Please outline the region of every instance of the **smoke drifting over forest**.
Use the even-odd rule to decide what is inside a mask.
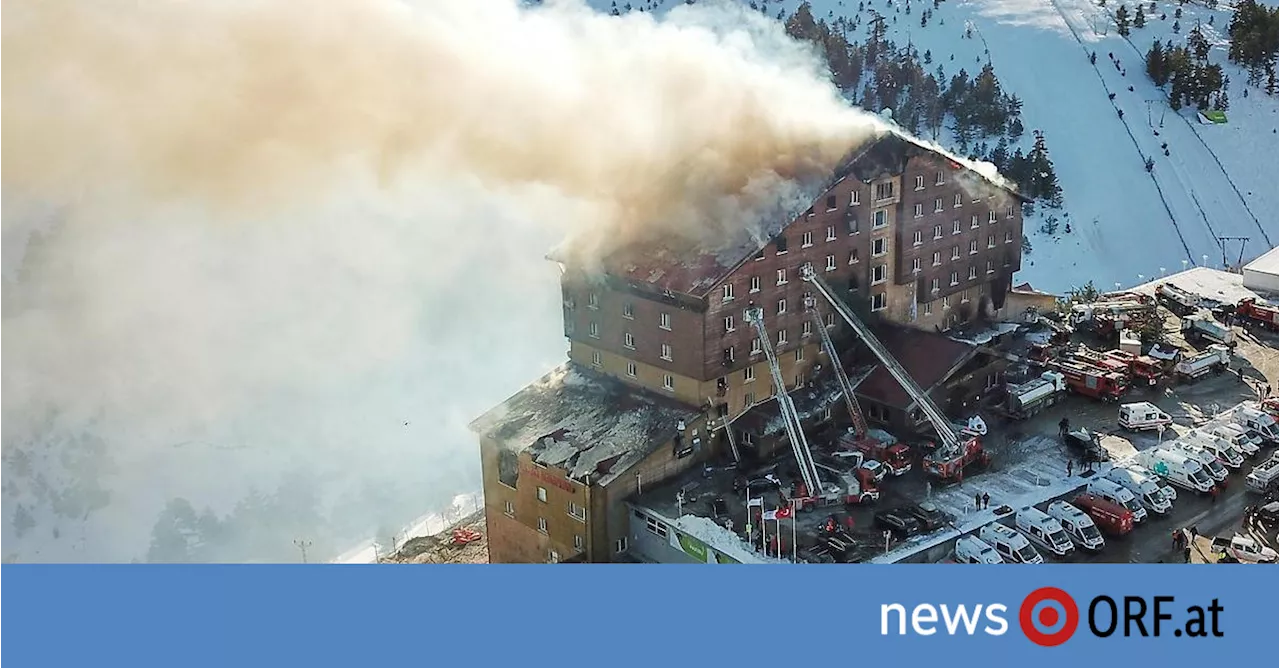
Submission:
[[[466,422],[564,358],[555,270],[542,256],[567,234],[585,259],[654,235],[707,236],[766,216],[795,184],[827,173],[873,123],[841,101],[813,56],[765,18],[724,5],[681,7],[664,16],[604,17],[573,1],[528,10],[509,0],[336,0],[303,6],[283,0],[143,3],[16,0],[5,4],[3,22],[4,445],[5,553],[23,561],[148,559],[289,560],[295,537],[313,541],[319,554],[400,525],[478,484],[478,456]]]

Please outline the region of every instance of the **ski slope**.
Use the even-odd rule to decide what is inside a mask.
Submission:
[[[1227,262],[1253,259],[1276,244],[1280,208],[1277,201],[1277,102],[1255,87],[1244,97],[1246,73],[1226,60],[1229,7],[1216,11],[1188,4],[1182,7],[1181,33],[1172,32],[1176,2],[1160,2],[1145,26],[1121,38],[1110,19],[1089,0],[946,0],[934,8],[932,0],[915,0],[908,16],[906,0],[866,1],[858,30],[847,36],[851,42],[864,40],[871,9],[885,17],[889,38],[901,48],[909,42],[920,54],[930,50],[933,63],[922,65],[931,73],[941,64],[948,79],[962,67],[973,76],[989,57],[1004,89],[1024,100],[1022,117],[1026,130],[1018,145],[1029,150],[1033,130],[1043,130],[1064,196],[1064,209],[1046,212],[1042,207],[1024,226],[1033,248],[1016,280],[1059,293],[1091,281],[1101,289],[1132,285],[1193,265],[1222,266],[1224,252],[1218,237],[1248,237],[1248,242],[1226,242]],[[1154,38],[1182,43],[1198,17],[1212,46],[1210,61],[1222,65],[1232,84],[1227,125],[1200,125],[1193,110],[1172,111],[1145,72],[1145,52]],[[858,0],[810,0],[813,18],[831,23],[836,16],[858,16]],[[768,1],[761,12],[770,17],[793,12],[801,0]],[[1039,229],[1048,214],[1072,225],[1068,234],[1063,223],[1052,237]],[[651,3],[658,13],[684,0]],[[928,26],[920,27],[921,11],[933,10]],[[609,12],[610,2],[593,0],[592,5]],[[1144,167],[1148,156],[1155,162],[1150,174]],[[1096,65],[1088,61],[1090,51],[1098,52]],[[942,144],[951,145],[950,133],[943,133]],[[1215,26],[1207,26],[1208,15],[1215,14]]]

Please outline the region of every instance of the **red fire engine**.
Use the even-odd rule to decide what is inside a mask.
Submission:
[[[1065,361],[1056,361],[1049,364],[1050,368],[1063,374],[1070,390],[1079,394],[1107,402],[1117,401],[1127,392],[1128,386],[1125,377],[1121,374],[1083,365],[1077,362]]]

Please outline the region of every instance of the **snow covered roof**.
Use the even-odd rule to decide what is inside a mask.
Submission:
[[[528,451],[536,463],[566,469],[568,477],[581,480],[589,475],[592,482],[605,485],[676,435],[679,421],[689,424],[701,414],[695,409],[650,392],[630,387],[612,378],[590,371],[572,363],[567,363],[550,372],[472,422],[472,430],[516,452]]]
[[[741,537],[708,518],[694,515],[683,515],[671,523],[676,529],[704,543],[718,551],[744,564],[780,563],[778,559],[763,557],[743,541]]]
[[[1243,270],[1269,275],[1280,280],[1280,247],[1276,247],[1243,266]]]
[[[1167,282],[1196,295],[1204,299],[1234,304],[1245,298],[1257,298],[1257,294],[1243,285],[1243,275],[1206,267],[1197,267],[1134,287],[1131,291],[1154,296],[1159,285]]]

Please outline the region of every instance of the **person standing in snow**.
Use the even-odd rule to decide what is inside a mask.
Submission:
[[[975,510],[982,510],[982,497],[981,493],[975,493]]]
[[[989,508],[990,495],[984,492],[982,495],[982,504],[984,509]]]

